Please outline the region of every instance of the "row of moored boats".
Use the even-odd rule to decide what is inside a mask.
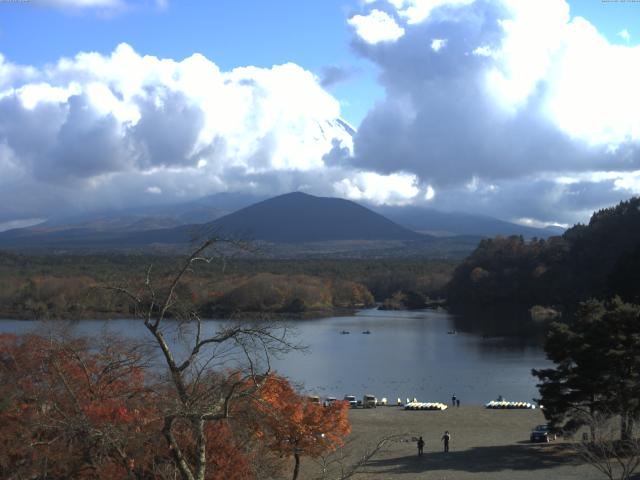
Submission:
[[[448,408],[447,404],[436,402],[431,403],[431,402],[426,403],[422,402],[410,402],[404,405],[404,410],[435,410],[442,411]]]
[[[497,400],[494,400],[487,403],[485,407],[489,409],[534,409],[536,408],[535,404],[525,402]]]

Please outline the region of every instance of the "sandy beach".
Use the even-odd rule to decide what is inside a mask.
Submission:
[[[349,414],[353,429],[348,442],[342,451],[346,458],[342,464],[352,463],[385,436],[396,434],[407,434],[411,437],[423,436],[426,443],[423,457],[417,457],[416,441],[397,440],[390,443],[376,455],[362,473],[354,477],[361,479],[411,479],[450,480],[493,479],[497,480],[562,479],[590,480],[604,477],[592,467],[584,464],[571,450],[569,440],[559,439],[548,444],[530,444],[529,439],[530,430],[536,425],[545,422],[541,410],[492,410],[479,406],[463,406],[442,411],[406,411],[397,407],[381,407],[374,409],[352,409]],[[313,460],[303,459],[303,478],[317,478],[322,469]],[[450,451],[444,454],[441,437],[446,429],[451,434]],[[339,468],[341,461],[333,464],[333,469]],[[340,478],[328,474],[327,478]]]

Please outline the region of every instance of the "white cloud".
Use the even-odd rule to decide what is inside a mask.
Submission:
[[[492,53],[491,47],[487,46],[489,45],[483,45],[485,46],[480,46],[474,49],[472,52],[473,55],[484,57],[488,57],[492,56],[493,51]]]
[[[360,172],[352,177],[343,179],[334,184],[334,190],[337,195],[354,200],[364,200],[379,205],[383,204],[392,205],[406,205],[412,203],[412,201],[419,193],[418,180],[415,175],[403,173],[396,173],[388,175],[381,175],[374,172]]]
[[[429,185],[427,188],[425,195],[425,200],[429,201],[434,199],[436,193],[433,187]]]
[[[277,65],[270,68],[240,67],[226,72],[199,53],[180,61],[141,55],[128,45],[120,44],[109,56],[86,51],[41,68],[16,66],[0,57],[0,70],[11,73],[0,84],[0,221],[57,214],[76,209],[118,208],[133,203],[187,199],[222,191],[242,191],[263,194],[279,194],[304,187],[307,192],[326,195],[343,190],[347,196],[380,203],[405,204],[420,192],[415,175],[393,172],[389,176],[351,167],[348,161],[353,152],[353,128],[340,119],[340,103],[322,88],[317,77],[296,64]]]
[[[458,7],[471,4],[476,0],[388,0],[388,2],[396,8],[401,16],[406,18],[409,24],[417,24],[429,18],[433,11],[441,7]]]
[[[144,197],[145,192],[173,196],[197,196],[228,189],[259,188],[272,193],[287,191],[292,185],[275,185],[270,175],[300,172],[315,175],[326,168],[324,157],[334,149],[349,155],[352,149],[352,137],[347,124],[340,120],[340,103],[320,86],[317,77],[295,64],[276,65],[271,68],[243,67],[224,72],[214,63],[198,53],[180,61],[141,55],[123,43],[109,55],[82,53],[40,69],[15,65],[0,58],[0,71],[10,72],[9,79],[0,79],[0,183],[10,182],[0,195],[0,221],[12,215],[31,216],[63,205],[132,200]],[[344,176],[351,176],[352,170],[336,170],[325,182],[325,189]],[[30,199],[23,195],[9,206],[8,200],[15,192],[11,189],[34,192]],[[20,202],[28,215],[19,212]]]
[[[446,46],[447,40],[445,39],[433,39],[431,43],[431,48],[436,52],[440,51],[440,50]]]
[[[395,20],[385,12],[375,9],[365,16],[361,15],[355,15],[348,20],[348,23],[355,28],[357,35],[369,44],[376,44],[382,42],[395,41],[404,35],[405,30],[397,24]]]
[[[590,212],[639,191],[635,177],[629,173],[640,169],[640,67],[640,47],[610,43],[587,19],[572,16],[566,0],[498,0],[473,2],[402,0],[387,0],[391,15],[398,19],[406,33],[393,44],[373,45],[355,42],[357,51],[376,65],[387,97],[375,105],[362,122],[355,138],[353,164],[361,169],[386,174],[401,171],[417,175],[419,184],[432,186],[439,194],[429,202],[435,207],[498,214],[505,218],[531,218],[546,222],[570,223]],[[447,38],[446,48],[433,48],[432,40]],[[602,172],[612,172],[613,176],[599,178]]]
[[[572,137],[594,145],[610,145],[614,147],[629,140],[640,141],[640,119],[636,113],[640,107],[640,92],[636,87],[640,82],[640,47],[629,47],[612,44],[590,23],[582,17],[571,18],[568,4],[561,0],[547,0],[536,2],[520,2],[516,0],[504,0],[514,17],[499,21],[504,31],[503,39],[494,55],[497,64],[487,73],[487,84],[502,106],[511,111],[525,107],[532,96],[542,94],[542,111],[555,126]]]
[[[40,80],[0,92],[0,98],[7,103],[13,98],[19,99],[21,107],[36,114],[44,108],[54,108],[62,117],[63,125],[69,126],[75,106],[92,118],[96,128],[101,128],[101,122],[113,122],[123,142],[129,142],[131,149],[122,160],[129,168],[144,168],[152,165],[205,163],[219,171],[232,167],[242,168],[249,173],[276,170],[307,170],[322,166],[322,156],[330,150],[334,139],[350,149],[351,136],[335,123],[340,115],[339,103],[319,86],[314,75],[294,64],[277,65],[269,69],[245,67],[223,73],[215,64],[198,54],[181,61],[139,55],[128,45],[122,44],[109,56],[84,52],[73,59],[62,59],[57,65],[40,73]],[[180,141],[180,128],[186,128],[192,136],[181,155],[168,158],[154,147],[155,143],[170,139],[173,144]],[[85,123],[78,128],[93,128]]]

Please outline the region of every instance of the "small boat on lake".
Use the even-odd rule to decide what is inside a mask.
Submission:
[[[366,330],[361,333],[363,334],[370,334],[372,333],[368,330]]]
[[[349,334],[350,334],[350,332],[345,330],[341,331],[340,333],[344,335]]]

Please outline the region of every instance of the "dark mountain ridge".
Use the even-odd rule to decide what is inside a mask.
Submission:
[[[61,228],[53,226],[18,229],[0,233],[0,247],[11,248],[37,247],[138,248],[147,245],[187,245],[197,239],[211,234],[278,243],[290,243],[358,240],[429,240],[429,236],[422,235],[400,226],[380,215],[351,201],[335,198],[316,197],[298,192],[275,197],[249,206],[209,223],[183,225],[172,228],[135,229],[131,227],[137,223],[123,225],[118,228],[90,228],[81,224],[67,228]]]
[[[229,235],[280,243],[290,243],[347,240],[416,240],[429,238],[400,226],[381,215],[351,201],[337,198],[317,197],[299,192],[294,192],[269,199],[244,208],[212,222],[208,226],[224,235]]]

